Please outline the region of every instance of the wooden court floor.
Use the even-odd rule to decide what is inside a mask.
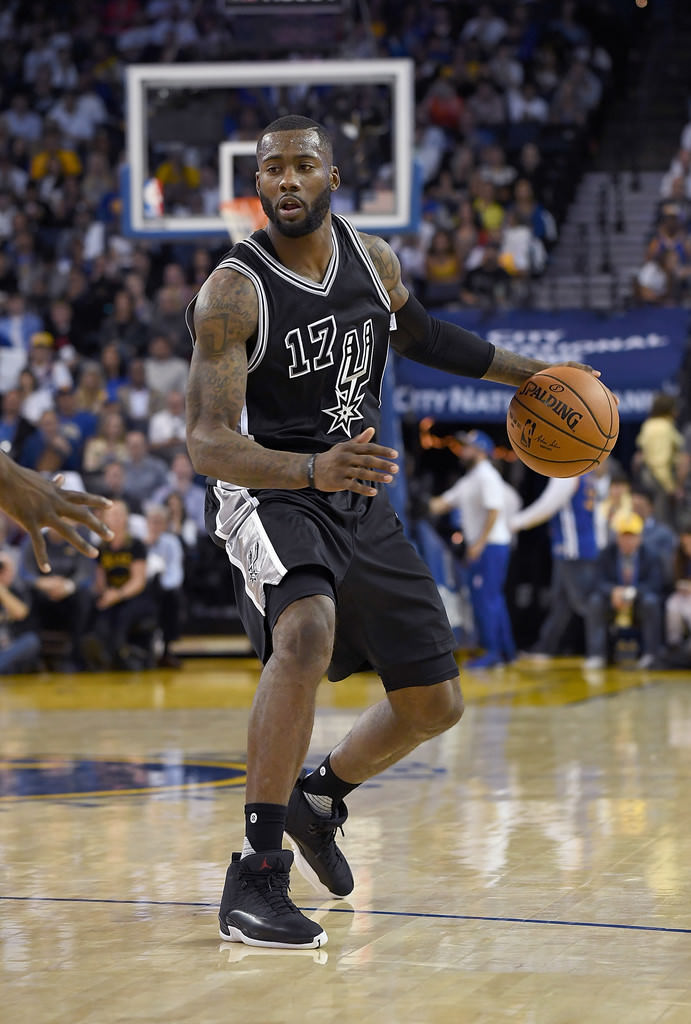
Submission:
[[[549,668],[520,665],[463,678],[468,711],[459,725],[352,795],[343,845],[355,873],[356,889],[348,901],[319,902],[295,872],[292,895],[299,906],[320,919],[330,938],[323,950],[298,952],[261,950],[219,942],[215,918],[228,855],[241,844],[246,720],[258,668],[253,660],[189,659],[181,672],[71,676],[5,677],[0,682],[0,1019],[3,1024],[318,1024],[495,1024],[691,1024],[691,680],[688,674],[607,671],[584,677],[576,661],[564,660]],[[360,708],[380,696],[376,679],[362,675],[342,684],[323,684],[310,759],[313,764],[338,740]]]

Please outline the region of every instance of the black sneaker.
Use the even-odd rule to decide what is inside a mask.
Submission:
[[[311,807],[302,790],[302,783],[308,772],[303,769],[289,799],[285,832],[294,848],[296,866],[305,879],[321,894],[337,898],[345,897],[352,892],[354,885],[352,873],[346,859],[335,842],[336,829],[341,828],[348,815],[345,803],[340,801],[332,817],[327,818],[319,815]]]
[[[320,926],[302,914],[289,897],[289,873],[293,860],[293,853],[287,849],[249,855],[242,859],[240,853],[233,853],[231,863],[228,867],[219,915],[221,939],[232,942],[242,942],[248,945],[278,948],[313,948],[323,946],[327,941],[327,936]]]

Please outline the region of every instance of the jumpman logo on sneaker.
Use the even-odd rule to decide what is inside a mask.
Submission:
[[[271,870],[272,866],[268,863],[265,856],[264,856],[262,864],[260,866],[260,870]]]

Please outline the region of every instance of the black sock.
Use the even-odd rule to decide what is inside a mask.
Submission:
[[[361,784],[359,783],[348,783],[338,777],[330,767],[330,755],[328,755],[319,767],[307,776],[302,784],[303,792],[328,796],[336,803],[340,802],[351,792]]]
[[[245,805],[245,835],[249,843],[255,852],[274,850],[282,849],[282,844],[287,812],[287,806],[267,803],[252,803]]]

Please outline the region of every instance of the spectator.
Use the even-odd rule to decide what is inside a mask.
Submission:
[[[70,653],[68,661],[61,666],[61,671],[72,671],[82,666],[80,643],[90,616],[92,603],[91,588],[94,572],[94,562],[80,553],[54,530],[49,528],[44,533],[48,560],[52,570],[47,574],[39,571],[31,543],[27,536],[23,542],[20,569],[21,578],[32,591],[32,607],[37,631],[56,631],[66,633],[70,639]]]
[[[157,294],[153,310],[153,325],[157,334],[165,334],[171,346],[171,351],[174,356],[181,357],[187,362],[190,348],[190,337],[185,321],[185,304],[181,302],[181,295],[176,287],[162,287]]]
[[[461,40],[477,40],[485,52],[489,53],[495,49],[506,34],[507,28],[507,22],[496,14],[491,4],[481,4],[477,10],[477,14],[466,22],[461,34]]]
[[[191,196],[200,187],[200,173],[197,167],[192,165],[187,159],[187,154],[182,144],[176,144],[170,148],[168,157],[155,168],[155,176],[162,185],[164,196],[164,204],[166,212],[171,213],[178,207],[186,208]]]
[[[458,300],[462,268],[454,244],[454,235],[450,230],[438,229],[433,236],[425,258],[425,300],[428,305],[444,304]]]
[[[196,520],[188,516],[184,500],[178,491],[174,490],[168,493],[164,503],[169,515],[169,529],[180,541],[187,556],[193,554],[197,546],[201,532]]]
[[[186,360],[173,355],[170,339],[164,334],[154,334],[149,346],[149,354],[145,361],[145,371],[147,386],[152,390],[157,390],[165,394],[174,391],[185,393],[189,366]]]
[[[0,450],[10,455],[13,459],[18,460],[25,441],[34,431],[34,425],[22,415],[22,393],[16,388],[11,388],[2,395],[2,413],[0,417]]]
[[[521,148],[517,163],[517,172],[520,178],[528,181],[531,185],[535,196],[538,200],[542,197],[545,183],[546,171],[542,155],[538,146],[533,142],[526,142]]]
[[[174,456],[168,478],[168,482],[155,493],[153,497],[154,502],[158,504],[165,503],[172,491],[176,493],[181,497],[185,507],[186,516],[194,521],[199,530],[204,530],[205,489],[195,482],[195,472],[189,457],[186,453],[179,453]]]
[[[507,95],[508,120],[513,124],[527,123],[543,123],[547,121],[549,116],[549,106],[545,99],[539,95],[534,82],[527,78],[519,88],[511,88]]]
[[[86,144],[93,138],[97,126],[107,120],[107,111],[101,101],[100,110],[94,107],[93,100],[88,97],[82,98],[73,87],[64,92],[61,98],[49,112],[48,116],[51,122],[57,125],[65,141],[72,144],[77,148]]]
[[[152,564],[156,571],[157,593],[158,623],[163,639],[163,650],[158,660],[159,667],[174,668],[181,668],[181,660],[171,651],[171,645],[180,637],[180,626],[182,591],[184,576],[184,554],[182,544],[176,535],[169,530],[169,511],[165,506],[150,504],[146,510],[148,560],[151,571]]]
[[[505,151],[498,145],[494,144],[484,148],[482,152],[478,172],[479,176],[484,180],[491,182],[495,190],[495,198],[504,205],[510,200],[512,187],[517,177],[517,172],[515,168],[507,163]]]
[[[54,395],[60,388],[71,388],[73,384],[71,373],[64,362],[55,356],[53,335],[46,331],[38,331],[31,336],[27,364],[28,369],[32,372],[39,388],[44,388]]]
[[[661,208],[655,232],[647,248],[647,256],[649,260],[655,257],[657,253],[673,250],[677,253],[679,265],[685,266],[691,262],[691,243],[686,228],[681,219],[679,207],[675,203],[664,202]]]
[[[99,424],[99,418],[93,413],[78,408],[75,388],[62,388],[55,394],[55,407],[63,432],[70,442],[77,447],[80,454],[80,466],[83,455],[83,449],[87,440],[96,434]]]
[[[506,109],[503,97],[497,90],[491,80],[486,78],[479,81],[476,90],[469,98],[466,105],[467,114],[471,115],[473,125],[479,128],[488,127],[494,127],[504,124],[506,120]]]
[[[553,217],[536,199],[534,191],[530,182],[523,177],[515,181],[513,193],[514,198],[510,210],[516,215],[519,222],[529,225],[533,236],[547,247],[551,247],[557,241],[557,232],[556,223]]]
[[[48,127],[44,132],[42,146],[33,156],[30,167],[30,176],[32,180],[39,181],[51,172],[51,168],[56,165],[63,176],[79,176],[82,172],[82,166],[78,155],[75,150],[63,145],[60,131],[52,127]]]
[[[90,361],[83,361],[81,367],[76,392],[76,403],[78,409],[98,416],[102,413],[107,397],[105,382],[101,368],[98,363]]]
[[[129,431],[126,436],[126,456],[123,461],[124,475],[124,491],[130,501],[141,507],[166,483],[168,472],[166,463],[149,452],[149,447],[145,433],[138,431]]]
[[[467,271],[463,279],[461,291],[461,298],[464,304],[488,310],[500,308],[506,305],[509,297],[510,275],[500,261],[500,245],[495,241],[490,240],[480,251],[480,263]]]
[[[667,644],[665,655],[665,662],[673,667],[691,668],[691,520],[687,520],[681,524],[679,540],[674,559],[673,582],[673,591],[668,596],[665,603],[665,632]]]
[[[446,514],[455,508],[459,510],[461,527],[466,545],[466,555],[476,629],[484,654],[467,663],[465,668],[488,668],[514,659],[516,653],[512,630],[504,595],[504,588],[508,566],[511,536],[506,518],[504,480],[489,460],[494,451],[494,442],[482,431],[475,430],[460,437],[464,444],[462,456],[468,470],[454,486],[439,496],[430,499],[429,510],[434,515]]]
[[[126,288],[121,288],[115,292],[112,312],[104,321],[102,331],[103,337],[109,341],[118,343],[127,354],[141,356],[146,350],[148,339],[148,326],[138,317],[132,295]]]
[[[615,519],[616,540],[608,545],[599,555],[595,587],[589,598],[586,617],[586,669],[602,669],[608,662],[608,631],[613,623],[620,629],[638,628],[641,635],[641,649],[637,667],[641,669],[649,669],[655,664],[660,652],[662,636],[662,611],[663,567],[660,559],[642,544],[643,521],[637,514],[631,514]]]
[[[129,428],[148,433],[151,416],[164,404],[164,397],[160,392],[151,390],[146,382],[145,365],[143,359],[133,359],[129,363],[125,382],[118,392],[117,398],[123,409]]]
[[[32,624],[30,599],[26,592],[26,588],[16,578],[16,566],[14,560],[5,552],[0,552],[0,676],[17,672],[33,671],[37,668],[40,651],[40,639]]]
[[[562,640],[573,614],[585,619],[589,598],[596,583],[598,550],[594,510],[595,504],[595,484],[592,473],[573,478],[551,478],[542,492],[534,502],[513,516],[508,524],[513,532],[528,530],[549,521],[550,525],[552,560],[552,573],[547,615],[541,626],[539,635],[531,654],[536,660],[547,660],[560,653]]]
[[[111,500],[122,500],[127,504],[132,514],[139,514],[141,510],[140,506],[126,493],[125,482],[125,469],[122,462],[113,460],[106,463],[103,468],[98,484],[98,492]]]
[[[10,107],[2,116],[10,136],[23,139],[30,144],[38,142],[42,132],[42,118],[31,109],[28,94],[23,91],[14,93],[10,102]]]
[[[152,452],[159,455],[169,463],[177,453],[186,451],[185,395],[177,391],[171,391],[167,396],[166,407],[152,415],[149,428],[149,440]]]
[[[478,228],[472,205],[467,199],[461,202],[458,207],[454,232],[455,247],[462,265],[465,266],[465,262],[470,253],[478,243]]]
[[[80,467],[79,457],[80,451],[78,440],[74,435],[70,438],[62,426],[55,410],[51,407],[43,412],[38,422],[36,431],[31,434],[23,444],[20,459],[21,464],[33,469],[40,470],[41,457],[48,448],[60,455],[60,463],[59,468],[78,472]]]
[[[143,542],[131,536],[128,525],[129,509],[123,501],[115,501],[111,507],[102,513],[103,520],[113,532],[113,538],[108,542],[103,542],[98,558],[94,588],[96,613],[89,632],[85,635],[81,646],[85,664],[90,669],[108,668],[137,669],[150,664],[150,655],[145,649],[131,641],[137,627],[149,622],[155,612],[151,595],[147,590],[147,549]]]
[[[78,362],[78,341],[79,335],[77,327],[73,322],[73,311],[71,305],[63,299],[54,299],[50,304],[46,328],[53,337],[54,341],[54,350],[71,370]]]
[[[40,317],[34,312],[27,309],[27,304],[23,294],[15,293],[7,297],[4,314],[0,318],[0,342],[23,352],[28,352],[32,335],[43,328]]]
[[[648,257],[636,275],[634,285],[635,295],[639,302],[650,305],[674,305],[680,301],[682,289],[686,284],[688,275],[682,273],[678,251],[674,249],[660,249]]]
[[[674,575],[674,560],[678,547],[679,537],[672,527],[666,523],[658,521],[655,517],[653,496],[650,491],[640,484],[634,483],[631,488],[631,503],[633,511],[642,519],[644,525],[641,542],[658,556],[663,566],[663,580],[666,587],[671,585]]]
[[[537,276],[544,272],[547,260],[546,250],[541,240],[535,237],[531,227],[524,217],[512,209],[507,216],[502,235],[502,242],[501,263],[511,276],[524,278]]]
[[[495,188],[492,183],[475,175],[471,187],[472,206],[474,214],[482,229],[489,233],[498,231],[502,227],[505,216],[505,211],[501,204],[496,201]]]
[[[676,400],[670,394],[660,393],[655,396],[648,416],[644,421],[636,439],[636,447],[640,450],[634,460],[642,484],[651,492],[656,519],[666,523],[673,522],[676,496],[680,489],[679,464],[684,442],[682,436],[675,426]]]
[[[36,378],[30,369],[26,368],[19,373],[18,388],[22,396],[21,413],[33,426],[37,425],[44,412],[53,408],[53,396],[50,390],[44,387],[39,387]]]
[[[126,361],[118,344],[111,341],[103,346],[100,359],[108,402],[117,402],[118,395],[126,380]]]
[[[127,457],[126,428],[122,414],[114,410],[103,412],[98,432],[87,441],[84,451],[83,464],[83,471],[88,474],[97,474],[103,471],[105,464],[112,460],[124,462]]]

